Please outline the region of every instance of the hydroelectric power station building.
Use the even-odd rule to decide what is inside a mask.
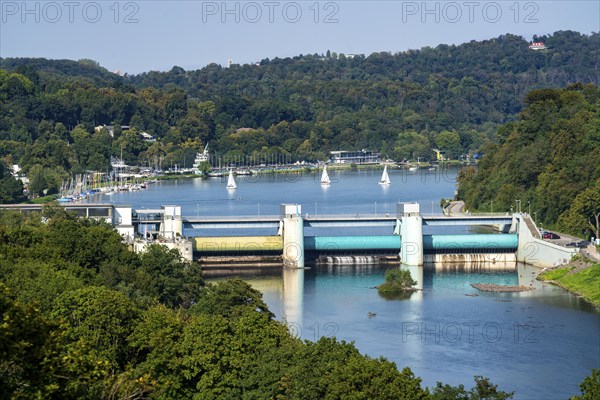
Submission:
[[[331,162],[334,164],[365,164],[380,163],[380,154],[379,152],[364,150],[364,149],[360,151],[334,151],[330,152],[331,156]]]

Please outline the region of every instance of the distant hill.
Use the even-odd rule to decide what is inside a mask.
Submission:
[[[180,87],[190,95],[201,99],[228,96],[259,100],[274,99],[287,102],[300,102],[299,96],[310,102],[313,116],[321,106],[324,110],[357,111],[364,107],[399,107],[403,111],[411,109],[420,113],[432,113],[447,121],[413,124],[415,129],[440,128],[457,128],[457,124],[466,123],[478,125],[485,121],[501,122],[519,111],[525,94],[532,89],[546,87],[561,87],[577,82],[600,84],[600,34],[587,36],[571,31],[561,31],[549,36],[535,37],[536,41],[544,41],[548,49],[539,51],[530,50],[528,41],[521,37],[509,34],[485,41],[473,41],[460,45],[442,45],[392,54],[385,52],[349,57],[335,53],[307,55],[282,59],[266,59],[255,65],[234,65],[228,69],[213,64],[199,70],[187,71],[175,66],[170,72],[149,72],[134,76],[130,80],[138,87]],[[256,126],[268,127],[258,121],[254,121]]]
[[[69,60],[50,60],[43,58],[0,58],[0,69],[22,72],[29,70],[34,70],[39,74],[44,74],[57,76],[65,78],[78,78],[85,79],[100,85],[109,85],[121,81],[120,77],[104,68],[94,61],[85,59],[77,61]]]
[[[547,50],[530,50],[528,41],[521,37],[509,34],[483,41],[473,41],[460,45],[442,45],[392,54],[385,52],[350,57],[335,53],[304,55],[291,58],[264,59],[257,65],[232,65],[229,69],[214,64],[195,71],[186,71],[176,66],[170,72],[148,72],[131,77],[128,81],[137,87],[180,88],[193,98],[214,101],[218,106],[215,118],[217,138],[226,138],[229,132],[241,127],[269,130],[281,122],[308,121],[316,137],[304,144],[313,151],[322,150],[373,148],[381,149],[396,158],[431,157],[431,147],[437,146],[436,137],[442,131],[454,131],[459,135],[460,145],[445,149],[455,156],[462,152],[475,151],[481,143],[493,138],[495,126],[513,120],[521,110],[523,98],[530,90],[542,88],[560,88],[576,82],[600,84],[600,34],[584,35],[570,31],[561,31],[548,36],[534,37],[546,44]],[[407,146],[399,134],[406,131],[417,132],[428,146]],[[215,141],[216,148],[226,151],[231,141]],[[310,135],[305,135],[295,146],[301,145]]]

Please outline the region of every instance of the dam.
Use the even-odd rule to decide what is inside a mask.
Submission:
[[[158,209],[147,209],[108,204],[70,204],[62,207],[80,216],[100,219],[112,224],[127,242],[131,243],[136,251],[141,251],[150,244],[157,243],[179,249],[184,258],[205,264],[224,262],[264,264],[272,263],[292,268],[304,268],[309,260],[320,260],[326,263],[342,262],[353,256],[355,261],[387,260],[413,266],[426,264],[477,263],[488,262],[511,265],[518,261],[545,267],[568,261],[577,251],[542,240],[533,220],[526,213],[445,216],[447,215],[421,215],[418,203],[398,203],[395,215],[368,214],[304,215],[300,204],[281,204],[279,215],[262,216],[192,217],[183,216],[179,205],[166,205]],[[459,226],[492,226],[497,233],[441,234],[422,234],[425,226]],[[40,205],[3,205],[0,209],[15,209],[24,212],[41,211]],[[390,233],[385,235],[367,233],[367,228],[388,228]],[[347,235],[349,229],[364,230],[364,234]],[[325,228],[328,234],[319,234]]]

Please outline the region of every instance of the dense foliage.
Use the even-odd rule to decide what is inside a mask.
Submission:
[[[23,190],[23,186],[22,182],[18,180],[14,177],[9,169],[1,159],[0,161],[0,204],[18,202],[22,201],[25,198]]]
[[[192,72],[175,66],[170,72],[149,72],[134,76],[121,76],[111,73],[89,60],[0,59],[0,156],[8,164],[19,163],[31,180],[32,193],[56,193],[67,176],[90,170],[108,172],[110,155],[121,156],[128,164],[158,167],[191,167],[196,153],[206,142],[210,142],[213,164],[327,159],[330,150],[374,149],[397,160],[412,158],[432,159],[432,148],[439,148],[452,158],[477,151],[493,138],[497,126],[513,119],[520,110],[525,94],[533,88],[562,87],[575,82],[600,84],[598,65],[600,35],[562,31],[535,39],[545,41],[549,50],[531,51],[523,38],[511,35],[456,46],[442,45],[394,54],[384,52],[352,57],[331,53],[261,61],[255,65],[233,65],[227,69],[213,64]],[[157,141],[143,140],[142,131],[156,137]],[[114,132],[107,129],[95,131],[94,126],[115,126]],[[122,131],[121,125],[132,127]]]
[[[520,115],[518,121],[506,124],[498,130],[498,143],[487,145],[484,157],[477,168],[467,168],[462,170],[459,176],[459,197],[465,201],[469,209],[487,211],[509,211],[520,207],[521,211],[535,213],[537,220],[545,225],[554,224],[559,220],[559,227],[565,231],[580,235],[588,232],[597,237],[598,221],[600,214],[600,145],[600,90],[597,86],[576,84],[560,90],[550,89],[532,91],[525,98],[526,107]]]
[[[582,383],[580,384],[581,396],[574,396],[569,400],[591,400],[596,399],[600,397],[600,369],[593,369],[590,376],[586,377]]]

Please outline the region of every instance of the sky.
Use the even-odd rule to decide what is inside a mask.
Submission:
[[[40,57],[52,59],[93,59],[109,70],[135,74],[152,70],[166,71],[176,65],[188,70],[201,68],[211,63],[226,66],[229,60],[236,64],[255,63],[267,58],[284,57],[327,52],[368,55],[380,51],[398,52],[441,44],[458,44],[475,40],[483,40],[509,33],[519,35],[530,41],[534,35],[550,34],[560,30],[572,30],[587,34],[600,31],[600,1],[501,1],[367,1],[363,0],[309,1],[264,0],[252,1],[164,1],[142,0],[134,1],[98,0],[14,1],[0,0],[0,57]]]

